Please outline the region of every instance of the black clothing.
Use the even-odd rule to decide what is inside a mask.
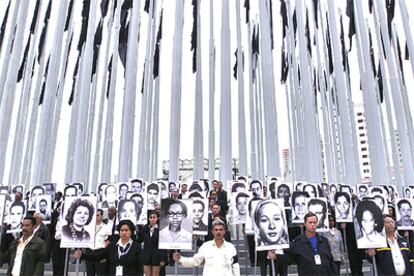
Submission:
[[[257,251],[257,258],[258,264],[260,267],[261,272],[261,276],[273,275],[272,274],[272,268],[271,261],[267,259],[267,255],[268,251]],[[274,261],[275,275],[287,276],[288,274],[288,258],[285,254],[281,255],[277,254],[277,258]],[[267,274],[267,267],[269,267],[269,274]]]
[[[346,232],[346,241],[348,256],[350,267],[351,272],[351,276],[363,276],[362,267],[363,260],[366,254],[365,255],[365,250],[361,249],[358,249],[356,240],[355,231],[353,223],[346,223],[345,234]]]
[[[397,275],[395,271],[394,266],[391,250],[387,241],[388,247],[384,248],[377,248],[375,257],[378,275]],[[410,250],[407,240],[402,237],[397,237],[398,244],[402,255],[404,259],[405,267],[405,275],[413,275],[413,255]],[[372,258],[367,259],[372,262]]]
[[[104,276],[108,275],[108,264],[105,260],[105,262],[95,262],[87,261],[85,262],[86,266],[86,271],[88,276],[96,276],[94,275],[100,276]],[[86,251],[88,253],[93,253],[100,254],[98,253],[104,249],[102,249],[92,250],[88,248]]]
[[[195,227],[195,225],[193,222],[193,231],[208,231],[208,226],[203,223],[205,222],[201,221],[199,225],[197,226],[199,227]]]
[[[117,266],[123,266],[123,276],[132,276],[143,275],[142,255],[142,251],[139,243],[133,241],[131,246],[128,252],[124,255],[119,258],[118,255],[118,244],[111,244],[105,248],[101,251],[96,253],[86,253],[82,254],[82,259],[91,261],[96,262],[106,258],[109,263],[109,275],[115,275]]]
[[[315,252],[307,236],[304,233],[295,238],[291,245],[290,249],[289,249],[284,252],[288,252],[293,260],[297,265],[299,275],[336,275],[336,267],[331,253],[331,249],[328,240],[324,237],[316,234],[317,242],[317,247]],[[320,257],[321,265],[315,265],[315,256],[317,253]]]
[[[151,266],[160,266],[160,262],[167,263],[167,250],[158,249],[159,235],[159,227],[155,228],[151,237],[150,231],[150,227],[146,224],[143,229],[139,232],[138,237],[138,242],[144,242],[143,253],[143,264]]]
[[[46,226],[46,225],[42,223],[39,225],[39,229],[33,234],[43,240],[46,244],[47,260],[48,263],[50,259],[50,257],[52,245],[51,235],[49,230]]]

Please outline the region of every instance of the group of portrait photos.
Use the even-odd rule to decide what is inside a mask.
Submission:
[[[396,215],[396,225],[399,230],[414,230],[414,215],[412,208],[414,201],[414,187],[405,187],[401,195],[397,191],[395,186],[360,184],[353,186],[342,184],[320,183],[311,183],[304,181],[281,181],[276,176],[264,182],[243,177],[227,183],[227,205],[229,209],[227,220],[233,225],[242,225],[246,235],[254,235],[258,250],[283,249],[289,247],[288,227],[294,227],[303,224],[306,213],[313,212],[318,218],[317,232],[329,231],[328,217],[330,208],[334,210],[336,223],[354,223],[358,248],[375,248],[383,246],[386,242],[382,220],[383,215],[388,213],[389,207],[394,207]],[[132,179],[126,182],[110,183],[101,183],[96,186],[96,191],[91,191],[82,183],[66,183],[62,190],[65,199],[62,206],[61,221],[62,247],[91,247],[94,242],[95,218],[97,209],[103,209],[105,214],[109,207],[117,208],[116,223],[122,220],[129,220],[136,225],[144,225],[148,223],[147,213],[152,210],[160,210],[160,226],[159,248],[164,249],[191,249],[193,244],[193,235],[203,236],[208,234],[208,217],[212,204],[208,184],[204,181],[192,181],[186,192],[177,198],[181,184],[167,181],[146,182],[141,179]],[[56,187],[53,182],[27,187],[23,184],[7,186],[0,186],[0,221],[8,225],[8,233],[21,232],[21,221],[28,212],[38,212],[45,224],[50,223]],[[24,200],[14,200],[17,192],[23,193]]]

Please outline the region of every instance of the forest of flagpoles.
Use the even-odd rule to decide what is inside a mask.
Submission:
[[[350,72],[358,69],[368,138],[372,180],[373,184],[389,184],[394,181],[398,186],[414,184],[414,131],[405,76],[414,77],[414,47],[405,0],[347,1],[344,17],[338,10],[338,0],[263,0],[257,1],[239,0],[175,0],[175,23],[163,20],[164,0],[36,0],[35,10],[27,9],[31,0],[3,0],[2,5],[8,4],[1,22],[0,37],[1,70],[0,75],[0,182],[4,185],[23,183],[29,185],[51,182],[55,161],[65,162],[64,182],[86,182],[92,189],[100,182],[125,181],[134,176],[148,181],[157,180],[159,163],[160,89],[161,67],[171,67],[169,130],[169,181],[178,181],[181,135],[183,75],[183,57],[189,49],[183,45],[183,22],[193,22],[191,38],[192,64],[195,77],[194,125],[193,140],[194,179],[217,178],[224,182],[233,178],[234,137],[237,137],[239,166],[237,174],[263,180],[268,176],[281,176],[279,134],[288,132],[293,180],[354,184],[361,182],[355,113],[352,95]],[[71,110],[67,144],[60,144],[58,137],[63,106],[69,103]],[[287,98],[287,128],[278,127],[277,97],[282,94]],[[173,45],[163,45],[162,24],[174,24]],[[201,18],[209,24],[208,49],[202,49]],[[114,137],[114,112],[122,112],[121,137]],[[202,82],[202,53],[208,54],[208,78]],[[236,63],[232,66],[231,32],[237,36]],[[160,60],[161,47],[172,47],[172,56]],[[275,68],[279,66],[283,90],[276,89]],[[122,93],[122,110],[115,110],[115,93]],[[75,17],[75,2],[82,2],[81,23]],[[184,18],[184,5],[192,5],[193,18]],[[215,175],[215,157],[220,157],[220,175]],[[51,13],[59,15],[53,29],[49,24]],[[358,59],[350,64],[347,56],[355,50]],[[220,16],[220,35],[216,37],[213,30]],[[209,2],[208,10],[200,11],[200,2]],[[137,78],[138,65],[144,67],[142,79]],[[139,33],[142,20],[147,20],[145,32]],[[67,147],[67,156],[59,156],[61,146]],[[64,97],[65,86],[70,86],[70,98]],[[281,48],[275,48],[275,37],[281,38]],[[68,71],[68,64],[76,58],[74,70]],[[145,51],[138,51],[140,41],[145,41]],[[275,64],[274,53],[281,56],[281,63]],[[139,129],[135,128],[135,116],[139,112]],[[237,92],[232,90],[233,76],[237,82]],[[348,48],[346,44],[344,25],[348,28]],[[114,139],[119,139],[119,149],[113,149]],[[80,34],[75,33],[75,24],[81,24]],[[204,159],[208,158],[208,173],[204,169]],[[204,114],[208,114],[208,126],[204,126]],[[118,163],[118,172],[112,166],[114,158]],[[231,24],[230,13],[234,14],[236,24]],[[216,83],[216,71],[220,71],[220,82]],[[220,6],[221,14],[215,14],[215,6]],[[143,65],[138,64],[139,57],[145,56]],[[203,101],[203,93],[208,93],[208,102]],[[231,121],[235,116],[238,122],[236,128]],[[141,97],[141,107],[136,105],[137,97]],[[232,101],[232,93],[236,94],[237,102]],[[134,151],[134,143],[138,144],[138,152]],[[133,158],[137,158],[137,166],[133,166]],[[252,15],[253,5],[258,12]],[[401,23],[397,27],[395,15]],[[221,51],[215,55],[219,43]],[[241,42],[246,36],[248,43]],[[121,81],[123,89],[118,88]]]

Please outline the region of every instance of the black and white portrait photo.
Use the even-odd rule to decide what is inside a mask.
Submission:
[[[140,225],[145,225],[147,222],[147,202],[146,193],[128,193],[127,195],[127,199],[135,201],[136,205],[137,203],[138,211],[137,224]]]
[[[0,194],[9,194],[9,186],[0,186]]]
[[[385,238],[383,215],[380,209],[373,201],[368,200],[360,201],[356,207],[354,221],[355,233],[357,240],[357,246],[359,249],[374,248],[380,248],[387,247],[386,236]]]
[[[167,188],[167,182],[165,181],[158,181],[157,183],[159,187],[160,195],[161,193],[160,199],[164,199],[169,197],[169,190]],[[160,202],[159,200],[158,202]]]
[[[20,193],[24,196],[25,194],[25,186],[22,184],[16,184],[18,185],[13,185],[9,187],[9,194],[13,196],[14,199],[15,194],[19,192]]]
[[[247,191],[246,184],[247,183],[236,181],[230,181],[232,182],[228,182],[232,184],[228,187],[231,187],[231,193],[245,192]]]
[[[255,234],[256,250],[260,251],[267,250],[288,248],[289,244],[288,227],[284,210],[284,199],[267,199],[259,202],[256,207],[254,213]]]
[[[76,182],[72,183],[69,183],[69,185],[72,185],[76,187],[77,189],[77,195],[80,196],[84,194],[85,190],[85,186],[83,182]]]
[[[345,192],[337,192],[334,197],[335,205],[335,214],[336,222],[352,222],[352,203],[350,194]]]
[[[119,200],[122,200],[126,199],[126,195],[129,190],[130,192],[130,183],[128,182],[120,182],[116,185],[118,186],[118,190]]]
[[[41,195],[37,197],[37,209],[36,211],[41,215],[42,221],[45,224],[49,224],[51,223],[52,205],[52,196],[50,195]]]
[[[127,220],[131,221],[134,225],[137,224],[138,218],[141,214],[142,213],[142,209],[140,209],[136,201],[131,199],[124,199],[119,201],[118,206],[118,217],[117,217],[119,221],[126,220]]]
[[[97,198],[94,196],[87,196],[83,197],[70,197],[65,199],[63,214],[63,219],[61,222],[61,248],[89,248],[94,246],[94,241],[96,221],[96,208]]]
[[[252,194],[254,198],[263,198],[263,185],[261,181],[259,180],[252,180],[249,184],[249,189]]]
[[[351,186],[346,184],[339,184],[339,191],[341,192],[345,192],[351,194],[353,193],[353,190]]]
[[[108,185],[108,183],[99,183],[99,185],[97,187],[97,191],[96,191],[98,199],[99,200],[97,201],[102,203],[104,200],[104,196],[105,190]]]
[[[116,185],[112,184],[108,184],[105,188],[104,195],[102,204],[102,208],[117,207],[118,201],[118,189]]]
[[[151,183],[146,189],[147,197],[147,209],[150,210],[154,210],[156,205],[159,205],[161,201],[161,187],[159,184],[155,183]]]
[[[414,203],[414,200],[402,198],[403,199],[398,199],[396,202],[396,225],[398,230],[414,230],[414,215],[412,211],[412,207]]]
[[[245,231],[244,231],[246,235],[254,235],[255,233],[255,227],[254,216],[257,204],[263,200],[264,199],[256,198],[252,198],[249,203],[248,208],[248,216],[246,216]]]
[[[253,198],[252,194],[247,192],[240,192],[236,193],[232,193],[231,201],[231,205],[232,223],[235,224],[242,224],[246,223],[246,219],[248,208],[249,201]]]
[[[388,214],[389,210],[388,209],[388,205],[387,198],[386,194],[382,194],[376,193],[378,194],[371,194],[371,197],[365,198],[374,202],[375,202],[380,209],[382,213],[383,214]]]
[[[308,193],[301,191],[294,191],[292,195],[292,204],[291,202],[292,210],[292,223],[294,223],[299,224],[304,223],[304,217],[307,212],[308,212],[307,207],[306,199],[310,197],[309,196]]]
[[[10,207],[13,202],[13,201],[12,197],[8,194],[4,194],[0,193],[0,195],[4,196],[5,198],[3,210],[3,220],[0,222],[7,224],[9,223],[9,215]]]
[[[14,201],[10,206],[7,218],[8,222],[6,223],[11,227],[5,232],[10,233],[14,233],[21,232],[22,230],[22,221],[26,214],[27,209],[23,201]]]
[[[192,203],[192,211],[193,231],[193,235],[207,235],[208,227],[208,202],[207,198],[193,197],[191,197]],[[197,193],[199,192],[194,192]]]
[[[337,191],[337,185],[333,183],[330,183],[329,186],[329,202],[331,206],[335,206],[333,205],[335,204],[334,197]]]
[[[303,192],[306,192],[309,196],[311,198],[316,198],[318,195],[318,188],[317,184],[313,183],[307,183],[303,185]]]
[[[363,198],[371,196],[370,195],[369,190],[369,186],[366,184],[357,184],[357,194],[358,198],[362,200]]]
[[[329,184],[325,182],[321,182],[323,183],[320,183],[319,188],[320,186],[320,192],[319,197],[322,197],[329,198]]]
[[[133,178],[135,179],[130,179],[130,191],[134,193],[142,193],[144,190],[145,186],[145,182],[141,179]]]
[[[294,184],[294,191],[303,191],[303,187],[306,183],[307,182],[301,181],[295,181]]]
[[[29,199],[29,206],[28,210],[30,210],[35,211],[37,208],[37,204],[36,206],[37,201],[37,197],[41,195],[45,195],[45,190],[43,186],[39,185],[35,186],[34,185],[31,189]]]
[[[279,198],[284,200],[284,204],[285,208],[289,208],[291,207],[290,202],[291,197],[292,185],[290,182],[279,182],[281,183],[277,183],[276,190],[276,198]]]
[[[329,231],[329,223],[328,216],[327,203],[327,199],[325,198],[308,198],[307,201],[307,211],[313,213],[317,216],[318,220],[318,224],[316,230],[318,232],[325,232]]]
[[[65,186],[64,191],[64,196],[65,198],[69,197],[73,197],[78,196],[78,190],[77,186],[68,184],[68,185]]]
[[[56,190],[56,183],[43,183],[43,185],[45,192],[46,195],[51,195],[51,196],[53,202],[55,196]]]
[[[192,247],[192,208],[192,200],[188,199],[183,199],[179,200],[168,198],[162,200],[161,207],[161,216],[159,238],[159,249],[191,249]]]

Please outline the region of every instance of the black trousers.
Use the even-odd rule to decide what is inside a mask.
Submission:
[[[108,269],[109,267],[107,262],[100,263],[102,262],[97,262],[85,261],[86,265],[86,269],[87,273],[88,276],[95,276],[95,275],[99,276],[103,276],[108,274]],[[86,249],[87,253],[97,253],[103,249],[94,250]]]
[[[272,275],[272,266],[271,261],[267,259],[267,251],[258,251],[257,254],[258,260],[258,264],[260,268],[261,274],[261,276]],[[274,261],[275,275],[287,276],[288,274],[288,266],[287,259],[285,255],[277,255],[277,259]],[[267,269],[269,266],[269,274],[267,274]]]
[[[54,240],[52,244],[52,259],[53,275],[56,276],[63,276],[64,274],[65,259],[66,253],[66,248],[60,248],[60,240]]]

